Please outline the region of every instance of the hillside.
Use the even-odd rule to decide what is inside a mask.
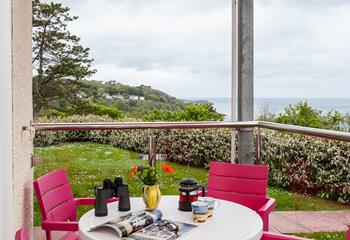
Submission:
[[[91,102],[111,107],[116,107],[120,110],[127,113],[131,116],[135,117],[142,116],[146,113],[158,109],[162,109],[171,111],[182,110],[189,104],[187,103],[159,90],[153,89],[152,87],[143,85],[137,86],[131,86],[122,84],[115,81],[104,82],[98,81],[83,81],[83,86],[80,93],[81,97],[85,98]]]

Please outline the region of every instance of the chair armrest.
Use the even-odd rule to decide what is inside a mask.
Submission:
[[[277,233],[269,232],[263,232],[263,236],[262,236],[261,240],[309,240],[309,239],[293,236],[289,235],[285,235]]]
[[[275,208],[276,204],[276,203],[275,199],[271,198],[269,198],[269,200],[257,211],[259,214],[263,214],[267,213],[268,214]]]
[[[85,205],[94,205],[95,203],[95,198],[76,198],[74,199],[75,201],[76,206]]]
[[[41,224],[43,230],[56,231],[78,231],[78,222],[74,221],[75,222],[56,221],[50,221],[46,220],[42,222],[42,226]]]

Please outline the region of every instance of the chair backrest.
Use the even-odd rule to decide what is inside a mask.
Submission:
[[[15,240],[30,240],[29,237],[27,230],[23,228],[22,228],[18,230],[15,235]]]
[[[61,169],[47,174],[34,181],[34,187],[38,201],[42,216],[43,220],[62,221],[76,221],[76,206],[71,187],[70,183],[69,183],[66,171],[63,169]]]
[[[266,195],[268,180],[268,166],[264,165],[257,165],[235,164],[216,162],[211,162],[210,166],[208,182],[208,191],[207,195],[213,197],[238,203],[248,207],[254,210],[257,210],[269,200]]]

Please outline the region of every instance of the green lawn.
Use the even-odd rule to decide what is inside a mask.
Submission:
[[[35,170],[35,179],[46,173],[59,168],[64,168],[68,171],[70,183],[72,184],[74,195],[77,197],[93,197],[93,190],[94,186],[100,184],[104,178],[113,178],[118,175],[122,176],[129,185],[129,189],[132,196],[140,196],[141,188],[141,184],[135,179],[129,179],[129,172],[134,164],[147,164],[147,162],[138,160],[136,153],[113,147],[107,145],[88,143],[72,143],[35,149],[35,156],[44,158],[43,163],[36,165]],[[345,206],[332,202],[312,197],[288,192],[281,189],[271,187],[269,190],[269,196],[274,197],[277,202],[276,210],[327,210],[350,209],[350,206]],[[184,166],[178,164],[170,163],[174,169],[175,175],[164,175],[161,181],[161,191],[163,195],[178,194],[177,185],[182,178],[189,177],[197,179],[201,184],[206,184],[208,174],[207,170]],[[41,220],[37,203],[35,201],[34,212],[34,224],[39,225]],[[320,237],[318,235],[312,236],[318,239],[339,239],[330,234],[326,233]],[[87,210],[87,207],[80,207],[78,211],[79,216]],[[328,235],[334,238],[327,238]]]
[[[303,237],[320,240],[344,240],[345,238],[345,232],[330,233],[328,232],[323,232],[321,233],[311,233],[295,234],[298,236]]]

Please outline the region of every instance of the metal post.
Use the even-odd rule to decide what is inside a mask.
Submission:
[[[149,137],[149,162],[150,166],[152,166],[156,167],[156,140],[155,135],[154,137],[153,135]]]
[[[231,121],[236,123],[237,119],[237,20],[237,5],[236,7],[237,2],[234,0],[232,2],[232,66],[231,75],[232,79],[231,98]],[[237,134],[236,129],[232,129],[231,132],[231,163],[235,163],[237,158],[236,151],[236,136]]]
[[[253,65],[253,35],[254,37],[253,28],[253,20],[254,0],[236,0],[234,6],[234,15],[237,21],[234,41],[235,45],[233,52],[236,61],[234,71],[234,78],[237,81],[233,81],[235,85],[237,94],[237,121],[251,121],[254,117],[254,96]],[[255,160],[254,145],[254,140],[253,129],[238,129],[238,163],[253,164]]]
[[[262,145],[262,138],[260,130],[260,128],[257,128],[256,141],[256,164],[259,165],[261,164],[262,156],[261,143]]]

